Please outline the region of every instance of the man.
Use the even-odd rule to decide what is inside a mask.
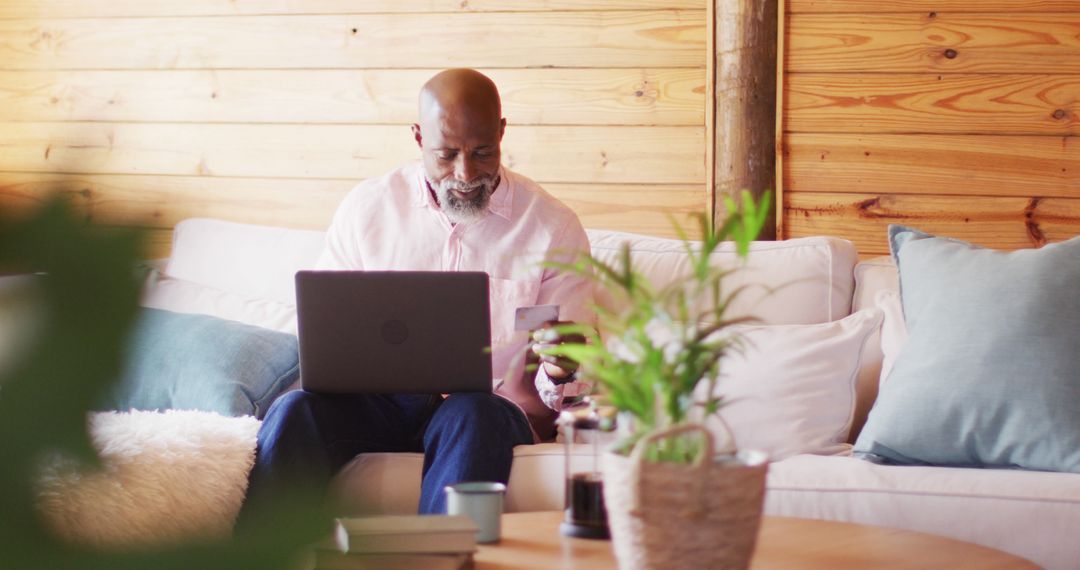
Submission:
[[[562,319],[590,322],[591,285],[586,279],[542,265],[544,260],[570,260],[590,246],[577,216],[533,182],[500,166],[500,145],[506,126],[497,89],[489,78],[471,69],[453,69],[438,74],[425,84],[419,96],[419,122],[411,127],[423,160],[358,185],[343,201],[328,231],[326,247],[319,264],[321,269],[483,271],[490,275],[493,372],[498,385],[497,394],[459,393],[447,397],[419,395],[320,395],[299,390],[285,394],[272,405],[262,424],[243,517],[264,499],[295,484],[326,484],[334,473],[361,452],[424,452],[420,513],[445,513],[444,487],[464,480],[508,481],[514,446],[533,443],[553,433],[553,416],[563,399],[587,389],[575,381],[576,364],[544,357],[537,372],[526,372],[524,363],[529,334],[513,332],[514,309],[524,305],[559,304]],[[552,342],[564,341],[549,333]]]

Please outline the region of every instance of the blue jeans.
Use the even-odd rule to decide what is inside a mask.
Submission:
[[[324,395],[298,390],[281,395],[271,406],[258,433],[255,464],[250,474],[247,496],[239,518],[242,523],[277,493],[286,492],[294,485],[327,485],[334,474],[358,454],[374,452],[424,452],[419,512],[423,514],[446,513],[444,487],[463,481],[496,481],[504,483],[508,480],[515,446],[534,442],[526,416],[515,405],[501,397],[485,393],[457,393],[444,400],[437,396],[419,395]]]

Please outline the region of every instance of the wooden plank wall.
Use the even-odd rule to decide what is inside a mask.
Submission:
[[[55,190],[70,194],[93,221],[153,229],[154,255],[167,254],[170,227],[187,216],[212,216],[248,222],[324,229],[343,194],[357,182],[418,156],[408,125],[414,121],[416,92],[427,78],[446,66],[479,67],[500,85],[508,124],[503,161],[569,203],[589,227],[671,235],[667,214],[702,211],[708,203],[705,160],[706,0],[308,0],[301,2],[238,0],[3,0],[0,13],[0,210],[25,210]]]
[[[1034,246],[1080,234],[1080,83],[1080,1],[1071,0],[785,0],[780,157],[784,206],[780,221],[784,238],[828,233],[854,240],[863,256],[888,253],[885,230],[888,223],[900,223],[1006,250]]]

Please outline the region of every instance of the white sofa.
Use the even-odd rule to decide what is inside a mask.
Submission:
[[[1080,568],[1080,542],[1073,538],[1080,530],[1080,475],[1006,470],[879,466],[850,456],[848,429],[853,422],[858,427],[875,395],[882,356],[876,330],[850,359],[858,365],[858,378],[832,406],[840,406],[843,430],[837,431],[834,446],[815,450],[829,455],[797,453],[770,465],[766,514],[850,521],[929,532],[1002,549],[1051,568]],[[322,246],[322,232],[256,226],[194,218],[180,223],[175,230],[173,253],[148,284],[144,304],[155,308],[209,314],[285,331],[295,331],[293,273],[313,265]],[[860,263],[851,243],[833,238],[810,238],[754,244],[749,266],[734,280],[768,286],[750,289],[736,309],[755,314],[769,325],[805,325],[835,322],[860,309],[872,310],[876,291],[897,288],[895,269],[887,259]],[[339,476],[336,484],[346,505],[358,511],[416,512],[422,457],[417,454],[371,454],[357,457]],[[511,511],[548,510],[562,508],[562,445],[550,443],[517,448],[506,507]],[[686,260],[678,241],[590,229],[594,255],[608,259],[628,240],[639,267],[658,283],[675,277]],[[718,262],[733,258],[730,250],[718,255]]]

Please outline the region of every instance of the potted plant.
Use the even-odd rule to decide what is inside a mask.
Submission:
[[[655,287],[634,268],[628,244],[613,264],[587,254],[559,268],[591,278],[614,299],[613,307],[596,306],[600,333],[588,326],[565,325],[560,332],[585,335],[586,343],[552,346],[545,352],[579,361],[581,375],[597,382],[602,398],[619,411],[622,437],[603,458],[604,496],[616,554],[622,568],[746,568],[755,544],[761,516],[767,459],[763,453],[736,450],[729,434],[721,434],[729,449],[717,452],[715,435],[700,423],[706,416],[717,413],[724,401],[715,392],[722,358],[740,345],[740,335],[730,327],[752,318],[728,315],[728,308],[741,289],[726,291],[723,279],[740,268],[718,266],[712,256],[725,241],[733,241],[739,258],[744,261],[768,214],[771,194],[767,192],[758,203],[744,191],[740,207],[726,197],[728,217],[718,228],[705,216],[698,216],[702,240],[693,241],[676,225],[690,259],[689,271],[664,287]]]

